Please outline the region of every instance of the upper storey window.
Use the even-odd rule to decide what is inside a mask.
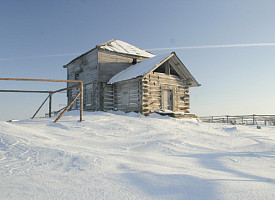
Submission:
[[[168,61],[164,63],[156,69],[155,68],[154,72],[163,73],[167,75],[172,75],[179,76],[175,69],[171,66],[171,65]]]

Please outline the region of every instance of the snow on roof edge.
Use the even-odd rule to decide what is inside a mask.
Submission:
[[[113,39],[109,41],[101,44],[96,45],[95,47],[88,51],[78,56],[72,60],[68,63],[64,65],[63,64],[63,68],[67,68],[68,65],[72,63],[76,60],[89,53],[96,49],[104,49],[106,50],[115,52],[120,53],[131,55],[134,55],[144,57],[149,57],[147,58],[153,57],[156,55],[152,53],[139,48],[132,45],[123,41],[115,39]],[[122,49],[118,47],[117,51],[115,50],[116,48],[111,49],[113,48],[102,47],[105,45],[107,46],[112,43],[118,41],[118,43],[126,44],[128,47],[130,46],[135,49],[133,53],[131,50],[130,52],[127,52],[127,50],[123,51],[118,51]],[[137,53],[138,52],[143,53],[141,54]],[[135,52],[136,50],[136,53],[134,53]],[[127,47],[126,49],[128,49]]]
[[[155,56],[155,55],[149,52],[139,48],[126,42],[120,40],[114,39],[102,44],[97,45],[96,47],[98,48],[107,50],[112,51],[119,53],[134,55],[139,56],[146,57],[150,57],[148,58]]]
[[[157,65],[167,58],[168,56],[172,54],[173,53],[165,53],[167,54],[158,55],[144,60],[136,64],[130,65],[129,67],[122,71],[117,74],[110,79],[107,84],[114,84],[114,83],[135,78],[146,75],[149,72]]]

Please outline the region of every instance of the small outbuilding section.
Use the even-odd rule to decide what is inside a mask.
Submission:
[[[126,112],[132,111],[147,114],[154,112],[164,111],[173,112],[181,112],[188,113],[190,106],[189,88],[201,86],[195,79],[174,52],[160,55],[156,55],[119,40],[113,40],[97,46],[93,49],[83,54],[64,66],[67,70],[68,80],[84,80],[84,110],[120,110]],[[77,92],[76,88],[68,91],[68,103],[72,100]],[[76,109],[80,108],[77,101],[72,108]]]

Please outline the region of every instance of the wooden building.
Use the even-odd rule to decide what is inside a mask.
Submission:
[[[187,113],[190,105],[189,96],[189,88],[200,86],[174,52],[160,55],[156,55],[119,40],[112,40],[106,43],[98,45],[93,49],[83,54],[64,66],[67,70],[67,80],[84,80],[84,110],[89,110],[93,111],[100,110],[119,110],[127,112],[133,111],[145,114],[151,113],[157,111],[165,111],[182,112]],[[77,93],[76,89],[68,90],[68,103],[72,100]],[[72,109],[79,109],[79,103],[77,100],[72,107]]]

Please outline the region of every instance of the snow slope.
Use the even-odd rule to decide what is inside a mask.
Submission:
[[[133,113],[125,114],[118,112],[101,112],[85,113],[84,122],[77,122],[78,117],[76,113],[71,112],[56,124],[52,123],[53,119],[45,119],[27,120],[11,122],[0,122],[0,199],[126,199],[204,199],[240,199],[244,200],[261,199],[275,200],[275,127],[267,126],[257,130],[255,126],[237,126],[222,124],[208,124],[186,119],[175,119],[153,115],[146,117]]]

